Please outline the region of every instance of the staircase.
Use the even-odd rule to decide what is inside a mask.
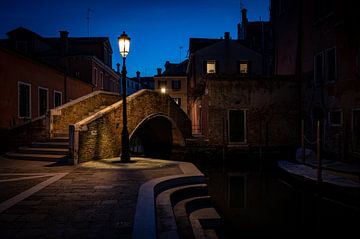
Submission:
[[[58,161],[64,159],[68,156],[69,148],[68,150],[69,140],[69,136],[62,136],[60,137],[56,137],[47,142],[34,142],[28,146],[23,146],[14,151],[6,153],[4,156],[5,158],[14,159],[26,160],[43,161]]]
[[[27,146],[22,146],[13,151],[7,153],[2,157],[10,159],[26,160],[41,161],[52,161],[56,162],[66,160],[69,154],[69,137],[68,132],[56,132],[53,138],[48,141],[42,141],[34,142]],[[83,119],[95,114],[108,106],[103,105],[99,107],[91,110],[83,115]]]

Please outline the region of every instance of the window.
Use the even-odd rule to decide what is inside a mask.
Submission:
[[[245,143],[246,141],[246,111],[244,110],[229,110],[228,115],[228,121],[229,128],[228,126],[229,133],[228,131],[229,142],[232,143]]]
[[[249,73],[249,63],[246,61],[241,61],[239,64],[239,73],[242,75],[248,75]]]
[[[98,76],[97,68],[94,68],[93,82],[92,80],[92,82],[94,86],[97,86],[97,74]]]
[[[330,126],[341,126],[343,121],[343,112],[340,110],[335,110],[337,111],[332,111],[328,113],[328,115]]]
[[[323,52],[316,54],[314,58],[314,77],[315,85],[319,86],[323,81]]]
[[[158,89],[160,89],[164,87],[165,89],[167,84],[166,80],[159,80],[158,83]]]
[[[45,88],[39,87],[38,90],[38,94],[39,112],[39,116],[44,115],[48,109],[48,90]]]
[[[336,53],[335,48],[331,48],[326,50],[326,57],[325,61],[326,67],[325,66],[326,80],[328,82],[335,82],[336,80]]]
[[[18,110],[19,118],[31,118],[31,85],[26,83],[19,82],[18,85]]]
[[[214,60],[208,60],[206,63],[206,73],[211,74],[215,74],[216,72],[216,61]]]
[[[57,107],[61,105],[62,103],[62,93],[58,91],[54,91],[54,107]]]
[[[104,89],[104,85],[103,72],[100,72],[100,89]]]
[[[181,105],[181,98],[173,98],[173,99],[177,105],[178,104],[180,107]]]
[[[181,81],[179,80],[172,80],[172,90],[177,91],[179,91],[181,88]]]

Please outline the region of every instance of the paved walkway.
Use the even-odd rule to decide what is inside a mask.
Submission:
[[[177,164],[170,161],[138,158],[132,158],[132,163],[122,164],[116,159],[110,159],[85,163],[79,166],[69,166],[49,162],[33,161],[9,160],[0,158],[0,238],[127,238],[131,238],[131,235],[137,200],[138,190],[143,183],[151,179],[182,173]]]

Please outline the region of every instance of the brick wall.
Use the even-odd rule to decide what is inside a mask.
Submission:
[[[298,110],[297,91],[297,87],[295,82],[287,80],[267,79],[245,79],[243,80],[225,79],[219,80],[208,80],[208,95],[206,101],[209,105],[204,107],[208,107],[208,136],[210,145],[221,145],[225,136],[226,143],[228,139],[228,111],[236,109],[246,110],[246,146],[253,146],[266,145],[266,135],[268,135],[268,146],[287,145],[296,143],[298,121],[297,116]]]
[[[70,141],[71,155],[75,163],[82,162],[94,159],[106,158],[119,156],[121,149],[122,111],[122,102],[118,102],[102,110],[97,114],[85,120],[79,122],[71,127]],[[141,90],[127,98],[127,106],[128,126],[129,136],[143,121],[143,120],[156,114],[171,118],[173,125],[173,131],[174,143],[182,141],[175,137],[181,137],[186,138],[191,136],[191,122],[187,116],[169,96],[154,91],[146,90]]]

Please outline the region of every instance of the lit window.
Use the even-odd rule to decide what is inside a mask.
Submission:
[[[241,62],[239,66],[240,68],[240,74],[245,75],[247,75],[249,71],[248,66],[248,62]]]
[[[207,60],[206,67],[206,73],[211,74],[217,73],[216,72],[216,61],[214,60],[209,60],[208,62]]]
[[[166,88],[164,87],[161,88],[161,93],[165,94],[166,92]]]
[[[336,110],[338,111],[332,111],[328,113],[329,121],[331,126],[341,126],[342,124],[343,119],[343,115],[341,110]]]

